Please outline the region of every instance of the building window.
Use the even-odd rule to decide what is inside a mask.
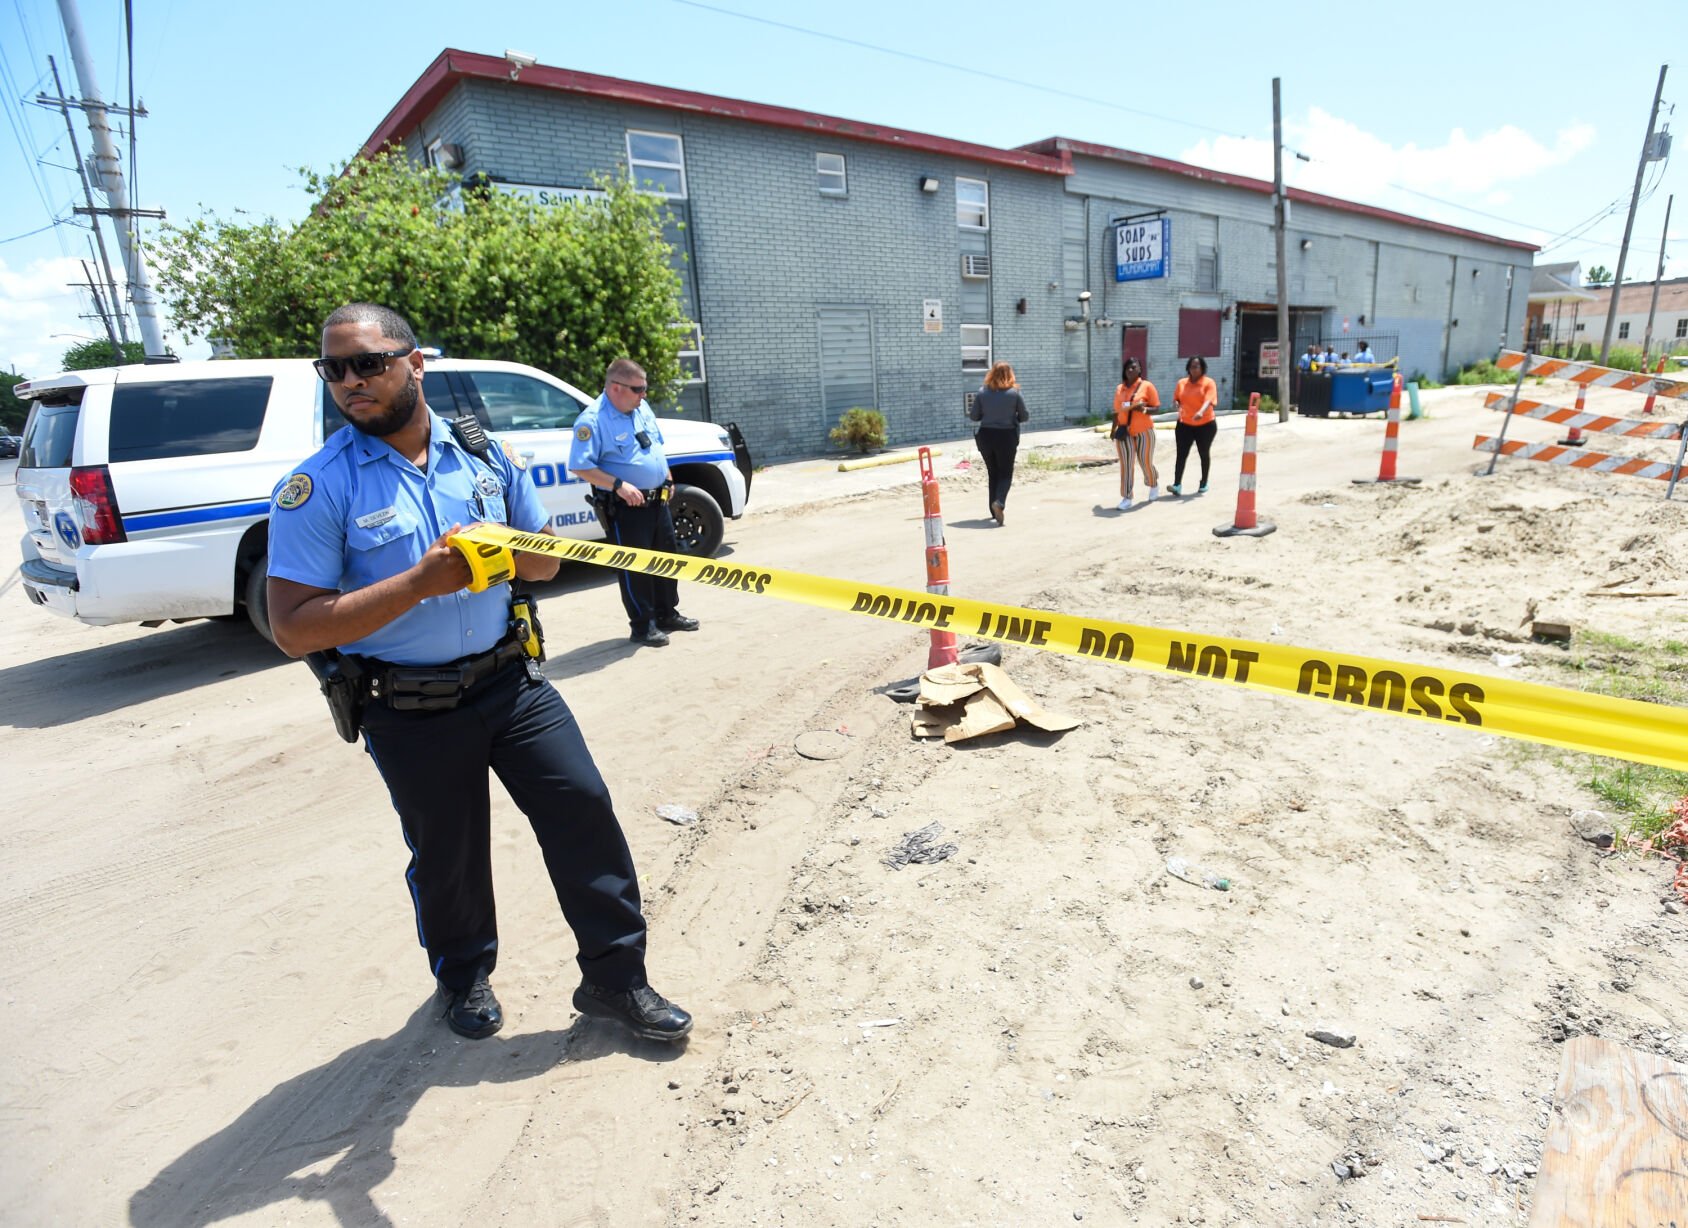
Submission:
[[[1586,324],[1580,322],[1575,325],[1575,332],[1583,332],[1586,328]]]
[[[991,325],[971,324],[961,324],[960,329],[962,368],[964,372],[987,374],[992,364],[992,329]]]
[[[628,130],[626,137],[630,178],[640,190],[671,199],[682,199],[687,196],[682,137],[674,134]]]
[[[1676,324],[1675,337],[1679,339],[1688,337],[1688,318],[1679,318]]]
[[[441,138],[436,138],[427,144],[425,151],[425,164],[429,169],[441,169],[441,157],[445,141]]]
[[[1630,322],[1624,321],[1619,323],[1617,335],[1619,339],[1627,339],[1629,336]]]
[[[677,355],[682,375],[682,383],[687,386],[700,385],[706,382],[701,337],[701,326],[693,322],[679,322],[672,326],[685,332]]]
[[[845,155],[816,152],[816,169],[819,192],[824,195],[842,196],[847,194],[846,166]]]
[[[983,230],[989,230],[989,200],[988,183],[982,180],[957,178],[955,182],[956,188],[957,223],[960,228]]]
[[[1215,292],[1219,289],[1218,278],[1218,256],[1216,247],[1203,246],[1198,248],[1196,267],[1196,289],[1202,291]]]

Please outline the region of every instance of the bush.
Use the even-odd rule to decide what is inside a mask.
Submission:
[[[1442,382],[1431,377],[1419,371],[1407,378],[1403,383],[1416,383],[1421,391],[1440,388],[1444,386]]]
[[[884,446],[887,440],[886,422],[883,414],[879,410],[856,407],[847,410],[841,417],[838,426],[829,431],[829,437],[833,444],[840,447],[852,447],[864,453]]]
[[[1458,385],[1479,385],[1513,383],[1516,379],[1516,375],[1505,371],[1496,366],[1492,360],[1485,359],[1461,369],[1454,377],[1453,382]]]
[[[1640,347],[1630,346],[1615,346],[1610,350],[1606,365],[1612,368],[1635,372],[1640,372],[1648,369]]]
[[[1279,411],[1279,404],[1274,397],[1268,394],[1263,394],[1260,399],[1258,410],[1259,415],[1277,415]]]

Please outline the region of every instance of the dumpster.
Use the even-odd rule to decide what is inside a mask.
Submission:
[[[1366,414],[1387,410],[1393,385],[1393,370],[1381,369],[1338,370],[1331,375],[1330,412],[1352,414]]]
[[[1309,371],[1300,372],[1297,408],[1299,414],[1307,416],[1329,417],[1332,406],[1332,376],[1322,371]]]

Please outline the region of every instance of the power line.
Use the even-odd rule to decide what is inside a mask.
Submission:
[[[959,64],[755,15],[744,13],[695,0],[671,0],[676,4],[871,51],[1077,101],[1208,133],[1239,139],[1248,139],[1231,132],[1210,126],[1122,105],[1116,102],[983,70],[970,65]]]
[[[11,243],[53,229],[61,223],[57,218],[45,226],[0,240],[0,245]]]

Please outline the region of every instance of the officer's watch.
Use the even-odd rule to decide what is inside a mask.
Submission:
[[[610,493],[614,494],[618,494],[619,490],[623,484],[623,479],[616,477],[610,489]]]

